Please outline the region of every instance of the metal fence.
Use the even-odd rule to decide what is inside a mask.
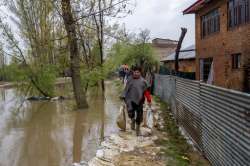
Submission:
[[[155,87],[154,91],[156,95],[169,104],[179,126],[184,129],[184,130],[196,146],[208,159],[212,165],[219,166],[250,166],[250,95],[235,91],[209,85],[199,82],[180,78],[172,76],[159,75],[155,74]]]

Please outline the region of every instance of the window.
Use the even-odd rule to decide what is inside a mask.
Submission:
[[[220,18],[219,11],[220,10],[216,9],[203,16],[202,17],[202,38],[203,38],[207,36],[216,32],[219,32],[220,30]]]
[[[232,57],[232,69],[239,69],[241,66],[241,54],[233,54]]]
[[[204,59],[200,59],[200,80],[204,81],[205,82],[207,81],[210,73],[213,61],[213,58],[206,58]]]
[[[249,22],[250,22],[250,0],[229,0],[228,7],[228,23],[229,28],[235,27],[242,24]]]

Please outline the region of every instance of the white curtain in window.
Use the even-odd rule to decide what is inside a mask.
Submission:
[[[214,71],[213,62],[212,62],[209,74],[207,82],[207,84],[211,84],[212,86],[214,79]]]
[[[204,79],[204,73],[203,75],[204,71],[204,59],[200,59],[200,81],[203,81]]]

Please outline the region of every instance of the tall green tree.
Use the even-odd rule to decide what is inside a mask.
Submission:
[[[117,67],[122,64],[127,64],[130,66],[138,66],[142,67],[144,75],[147,71],[151,71],[154,67],[158,65],[159,62],[158,62],[157,58],[153,56],[153,51],[154,51],[150,42],[149,43],[150,36],[150,32],[147,30],[142,30],[141,32],[135,35],[134,36],[133,34],[134,38],[130,38],[123,40],[118,40],[112,47],[110,51],[110,53],[111,59],[115,59],[114,60],[117,65]],[[130,36],[132,35],[127,35]]]
[[[109,22],[105,20],[115,17],[122,17],[131,13],[129,5],[132,0],[42,0],[6,0],[7,7],[11,13],[11,20],[15,23],[15,27],[5,23],[10,21],[8,20],[0,23],[2,34],[6,40],[5,47],[8,55],[15,59],[15,63],[10,64],[10,68],[15,72],[16,66],[22,70],[23,77],[19,77],[25,82],[30,82],[34,90],[45,96],[53,96],[53,88],[56,77],[65,70],[71,71],[72,83],[77,105],[80,108],[87,107],[86,96],[87,89],[89,85],[94,86],[99,82],[105,79],[106,74],[110,68],[105,64],[105,48],[108,48],[107,38],[114,37],[110,32]]]

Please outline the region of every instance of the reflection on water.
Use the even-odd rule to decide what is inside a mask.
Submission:
[[[106,83],[106,89],[105,100],[103,100],[103,95],[97,93],[100,91],[92,91],[89,98],[89,109],[78,111],[74,111],[74,102],[69,100],[61,102],[60,101],[52,102],[22,102],[23,98],[13,89],[0,89],[0,166],[56,166],[69,165],[73,162],[78,162],[81,160],[89,160],[94,156],[100,142],[107,136],[117,131],[115,123],[117,112],[118,114],[119,101],[111,83]]]

